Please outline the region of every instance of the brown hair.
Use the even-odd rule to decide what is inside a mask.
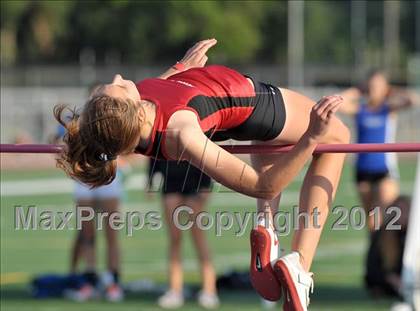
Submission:
[[[54,107],[54,115],[58,122],[67,130],[63,138],[65,147],[57,160],[57,166],[61,168],[71,177],[91,186],[92,188],[111,183],[115,177],[117,168],[116,157],[133,145],[139,137],[141,122],[139,116],[140,106],[130,100],[125,100],[108,96],[102,95],[88,100],[80,115],[75,109],[71,109],[64,105],[58,105]],[[67,111],[71,112],[69,117]]]

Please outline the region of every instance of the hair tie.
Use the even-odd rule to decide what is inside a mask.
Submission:
[[[116,159],[116,156],[107,155],[106,153],[101,153],[98,157],[99,160],[102,161],[106,162],[108,161],[112,161]]]

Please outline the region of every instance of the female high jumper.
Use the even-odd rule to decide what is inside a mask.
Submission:
[[[182,60],[158,78],[146,79],[136,83],[116,75],[111,83],[102,85],[85,105],[80,114],[74,110],[71,122],[64,122],[65,106],[56,106],[54,112],[56,119],[68,129],[64,139],[66,147],[57,163],[72,177],[94,187],[109,183],[115,176],[117,165],[116,159],[119,155],[137,153],[156,158],[188,161],[225,186],[243,194],[257,198],[258,210],[262,216],[277,209],[281,193],[303,168],[308,160],[312,159],[302,185],[299,202],[299,211],[311,216],[316,208],[319,218],[307,217],[308,223],[303,218],[294,234],[290,254],[278,258],[278,243],[272,221],[266,222],[264,216],[251,234],[251,279],[254,287],[259,294],[268,300],[279,300],[285,294],[284,310],[307,310],[313,283],[310,267],[339,182],[345,155],[331,153],[312,156],[314,150],[319,143],[348,143],[350,139],[349,129],[334,115],[343,100],[340,96],[327,96],[315,103],[301,94],[254,80],[227,67],[215,65],[203,67],[207,60],[206,51],[217,43],[215,39],[200,41],[188,51]],[[213,142],[227,139],[251,140],[257,149],[262,144],[295,144],[289,153],[283,154],[266,154],[252,155],[252,165],[248,164]]]
[[[402,110],[412,107],[416,101],[415,95],[408,91],[391,85],[385,72],[379,70],[375,70],[369,73],[364,89],[353,87],[342,92],[343,102],[338,111],[354,117],[357,133],[356,143],[384,143],[395,142],[397,114]],[[396,153],[363,153],[357,155],[355,178],[357,189],[363,206],[368,216],[368,229],[371,234],[380,227],[382,223],[384,209],[392,204],[399,195],[399,178],[397,158]],[[375,223],[376,215],[370,212],[377,206],[381,207],[379,222]]]

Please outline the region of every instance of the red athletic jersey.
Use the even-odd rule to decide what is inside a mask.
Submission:
[[[253,111],[255,93],[254,89],[245,76],[229,68],[223,66],[213,65],[202,68],[195,68],[173,75],[166,79],[153,78],[144,80],[137,83],[137,88],[142,99],[152,102],[156,105],[156,117],[152,131],[151,142],[146,150],[136,149],[136,152],[152,157],[169,159],[165,150],[165,133],[168,121],[174,112],[181,110],[190,110],[196,114],[201,128],[206,135],[212,139],[217,140],[228,139],[222,135],[227,130],[235,128],[248,119]]]

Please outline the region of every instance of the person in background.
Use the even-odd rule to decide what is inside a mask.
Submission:
[[[85,217],[89,217],[89,212],[80,208],[90,207],[96,212],[105,212],[110,213],[103,220],[106,240],[107,252],[107,270],[102,276],[100,281],[97,271],[96,248],[96,229],[95,219],[82,222],[81,230],[77,230],[71,251],[70,264],[70,273],[76,274],[83,258],[85,265],[83,275],[85,282],[79,289],[66,291],[65,296],[69,299],[81,302],[96,298],[102,293],[107,301],[116,302],[123,300],[124,294],[120,282],[120,251],[118,239],[118,231],[113,230],[110,226],[108,220],[112,213],[118,212],[123,191],[122,178],[122,170],[120,169],[114,181],[110,184],[93,189],[79,182],[74,182],[74,199],[78,215]],[[66,133],[64,126],[58,125],[56,134],[53,139],[53,143],[59,143]],[[127,165],[121,157],[118,161],[121,168]]]
[[[407,196],[401,195],[388,207],[400,209],[401,214],[393,212],[387,214],[381,227],[380,230],[374,232],[372,236],[372,242],[369,248],[367,259],[365,278],[365,285],[373,297],[378,297],[383,295],[396,297],[402,299],[401,295],[402,283],[402,270],[403,256],[410,210],[411,198]]]
[[[379,70],[374,70],[368,76],[365,87],[348,89],[341,94],[344,100],[339,111],[354,117],[357,131],[357,143],[389,143],[395,141],[396,123],[398,111],[412,106],[415,101],[413,94],[398,88],[391,86],[385,73]],[[395,153],[362,153],[357,155],[356,168],[356,183],[361,202],[368,216],[368,228],[371,233],[381,226],[383,209],[391,204],[399,195],[399,187],[398,182],[399,178],[396,155]],[[381,208],[376,213],[370,212],[377,206]]]
[[[203,212],[209,196],[211,184],[211,179],[206,175],[196,168],[184,161],[180,162],[174,161],[162,161],[150,159],[149,164],[149,181],[146,191],[151,192],[153,176],[157,173],[161,173],[163,177],[163,181],[161,185],[162,199],[162,204],[164,211],[166,221],[168,225],[169,249],[169,288],[167,292],[158,299],[158,305],[163,308],[179,308],[184,304],[183,285],[183,273],[181,259],[181,246],[182,232],[174,223],[172,217],[176,209],[181,206],[186,206],[192,209],[193,213],[190,217],[195,217],[198,213]],[[210,252],[204,232],[194,222],[191,231],[195,248],[197,253],[201,270],[202,282],[202,288],[197,297],[198,303],[203,307],[207,309],[212,309],[219,306],[219,299],[217,295],[215,271],[210,257]]]

